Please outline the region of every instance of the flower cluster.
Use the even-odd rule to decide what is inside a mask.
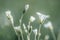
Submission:
[[[38,19],[40,23],[39,29],[35,28],[33,31],[33,26],[30,24],[36,20],[37,19],[33,16],[30,16],[29,21],[26,27],[26,24],[22,22],[22,21],[24,14],[22,15],[20,21],[20,25],[16,27],[14,26],[13,27],[14,31],[15,31],[17,36],[18,36],[18,40],[20,40],[19,34],[20,36],[21,34],[22,40],[24,40],[24,38],[23,34],[24,36],[23,31],[24,29],[24,31],[27,35],[27,40],[30,40],[30,36],[32,32],[34,33],[35,37],[34,39],[37,40],[37,36],[38,38],[38,40],[40,40],[40,36],[42,36],[41,31],[40,33],[41,29],[41,24],[44,25],[45,28],[49,28],[52,32],[53,34],[53,27],[51,22],[49,20],[46,24],[45,21],[51,16],[43,14],[39,12],[36,12],[37,16],[38,14],[39,19]],[[13,20],[13,16],[11,15],[11,11],[9,10],[5,12],[7,17],[11,22],[12,24],[13,26],[14,24]],[[28,11],[29,7],[29,4],[26,4],[24,10],[25,12],[24,13]],[[44,39],[45,40],[49,40],[49,35],[46,35]],[[55,40],[56,40],[55,37],[56,36],[52,34],[54,39]],[[23,29],[20,27],[22,27],[22,23],[23,25]]]

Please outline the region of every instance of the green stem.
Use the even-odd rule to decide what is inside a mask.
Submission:
[[[35,36],[35,40],[36,40],[36,34]]]
[[[32,33],[29,33],[30,27],[30,20],[28,24],[29,25],[28,29],[27,40],[30,40],[30,34]]]
[[[20,21],[20,25],[21,27],[23,16],[25,15],[22,15]]]
[[[15,32],[16,33],[17,33],[15,29],[14,29],[14,24],[12,24],[12,26]],[[18,40],[20,40],[20,35],[15,34],[18,36]]]
[[[53,30],[51,30],[52,35],[54,39],[55,40],[56,40],[56,37]]]
[[[27,40],[30,40],[30,34],[27,35]]]
[[[23,34],[21,32],[22,40],[24,40]]]
[[[20,21],[20,26],[21,26],[23,17],[25,15],[22,15]],[[22,40],[24,40],[23,36],[22,29],[20,30],[21,32]],[[21,27],[20,27],[20,28],[21,28]]]
[[[40,36],[39,34],[41,29],[41,24],[39,27],[38,38],[38,40],[39,40]]]
[[[20,40],[20,36],[18,34],[18,40]]]

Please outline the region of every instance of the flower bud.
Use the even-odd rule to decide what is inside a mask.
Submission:
[[[31,22],[35,21],[35,17],[31,16],[30,18],[30,22]]]

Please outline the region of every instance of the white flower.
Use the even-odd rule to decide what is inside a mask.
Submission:
[[[37,29],[34,29],[33,32],[36,36],[38,31]]]
[[[46,28],[50,28],[49,29],[53,30],[53,27],[51,22],[49,21],[48,23],[44,24],[45,29]]]
[[[24,23],[23,22],[24,31],[27,33],[28,32]]]
[[[49,19],[49,15],[45,15],[39,12],[36,12],[36,13],[39,17],[41,23],[47,19],[48,17]]]
[[[30,22],[31,22],[35,21],[35,17],[31,16],[30,18]]]
[[[17,27],[13,27],[15,31],[16,35],[20,35],[21,30],[20,26],[15,26]]]
[[[11,15],[11,11],[9,10],[4,13],[6,13],[6,17],[7,16]]]
[[[14,24],[12,14],[11,16],[11,11],[9,10],[5,12],[8,19],[10,19],[11,23]]]
[[[45,35],[45,40],[48,40],[49,39],[49,35]]]
[[[16,27],[13,28],[17,31],[20,31],[20,26],[18,26]]]
[[[25,10],[26,12],[29,8],[29,4],[26,4],[25,6]]]

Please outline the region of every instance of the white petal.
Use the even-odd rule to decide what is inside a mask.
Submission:
[[[25,7],[26,12],[29,8],[29,4],[26,4]]]
[[[6,17],[7,16],[11,15],[11,11],[9,10],[4,13],[6,13]]]
[[[20,26],[18,26],[16,27],[13,28],[17,31],[20,31]]]
[[[12,24],[14,24],[12,14],[11,16],[11,11],[9,10],[5,12],[7,17],[8,18],[9,18]]]
[[[35,17],[31,16],[30,18],[30,22],[31,22],[35,21]]]
[[[35,13],[39,16],[40,22],[46,21],[45,20],[50,17],[49,15],[45,15],[39,12],[37,12]]]
[[[37,34],[37,29],[34,29],[33,32],[36,36]]]

